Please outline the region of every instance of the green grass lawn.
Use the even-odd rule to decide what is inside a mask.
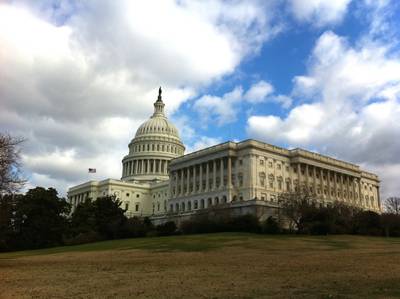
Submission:
[[[198,298],[264,298],[268,297],[291,298],[400,298],[400,239],[390,238],[351,236],[306,236],[284,235],[275,236],[240,233],[219,233],[212,234],[130,239],[107,241],[75,246],[69,246],[38,250],[4,253],[0,254],[0,298],[19,297],[51,298],[55,296],[59,298]]]

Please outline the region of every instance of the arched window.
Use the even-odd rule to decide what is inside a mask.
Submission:
[[[208,198],[208,206],[212,206],[212,198]]]
[[[175,206],[175,211],[178,212],[179,212],[179,205],[177,202]]]
[[[181,211],[185,211],[185,202],[182,202],[181,205]]]
[[[224,203],[227,203],[227,197],[224,195],[222,199],[223,204]]]
[[[214,200],[214,204],[217,205],[219,204],[219,197],[215,197]]]
[[[204,209],[205,205],[205,203],[204,199],[201,199],[200,204],[200,208],[203,209]]]
[[[194,203],[194,209],[198,209],[198,200],[195,200]]]
[[[191,201],[189,201],[188,204],[188,211],[191,211],[192,207],[191,206]]]

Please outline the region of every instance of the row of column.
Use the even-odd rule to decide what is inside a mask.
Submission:
[[[123,177],[134,175],[141,174],[168,174],[169,160],[159,159],[139,159],[137,160],[133,160],[124,162],[123,167]]]
[[[212,191],[225,188],[232,188],[232,158],[228,156],[189,166],[172,172],[171,188],[173,197],[175,197],[204,192]],[[226,165],[226,177],[225,174],[225,163]]]
[[[218,205],[219,204],[223,204],[227,203],[227,199],[226,195],[221,197],[215,197],[214,199],[210,197],[208,199],[190,200],[173,203],[170,204],[169,212],[182,212],[195,210],[200,209],[206,209],[212,206]]]
[[[332,171],[325,169],[319,168],[306,164],[302,164],[298,163],[296,167],[297,177],[299,184],[305,183],[309,187],[313,186],[313,192],[317,194],[318,183],[320,186],[320,190],[322,195],[326,195],[328,199],[337,198],[357,200],[362,200],[362,192],[360,183],[357,185],[358,178],[347,175],[342,174]],[[304,171],[305,175],[302,175],[302,171]],[[326,187],[328,192],[325,194]],[[332,188],[334,193],[332,196]],[[317,172],[319,177],[317,179]],[[337,195],[339,191],[341,194]],[[344,196],[345,194],[346,191],[346,197]],[[356,193],[358,195],[356,198]]]

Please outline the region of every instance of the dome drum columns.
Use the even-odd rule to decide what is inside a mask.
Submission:
[[[169,179],[168,172],[169,161],[184,154],[185,147],[180,139],[177,128],[167,119],[164,113],[164,105],[161,95],[162,91],[160,87],[158,97],[154,105],[154,112],[150,119],[143,123],[138,129],[134,138],[129,145],[129,154],[123,160],[122,180],[131,180],[152,181],[155,179]]]

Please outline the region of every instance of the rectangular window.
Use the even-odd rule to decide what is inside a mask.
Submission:
[[[135,206],[135,210],[136,212],[139,211],[139,204],[136,204]]]

